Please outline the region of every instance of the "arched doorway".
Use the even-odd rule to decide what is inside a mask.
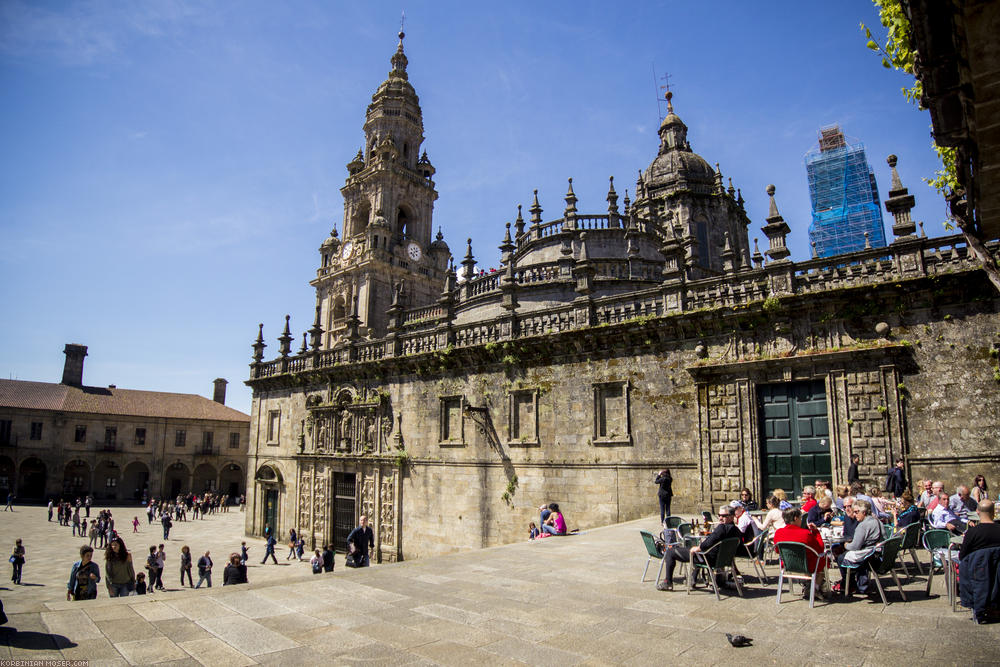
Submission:
[[[194,475],[194,484],[193,491],[199,494],[207,492],[214,492],[218,489],[217,482],[217,474],[215,468],[211,465],[206,463],[202,463],[195,468]]]
[[[283,481],[280,471],[275,467],[269,464],[265,464],[259,468],[255,475],[257,506],[257,515],[258,519],[256,523],[258,534],[264,535],[266,529],[270,528],[276,536],[281,534],[279,505],[281,493],[283,486]]]
[[[47,468],[39,458],[31,457],[20,463],[20,472],[17,485],[14,491],[20,499],[40,499],[44,498],[47,478]]]
[[[16,469],[15,462],[10,457],[4,456],[0,456],[0,494],[5,498],[7,494],[14,490],[14,485],[16,477]]]
[[[89,465],[84,461],[79,459],[68,462],[64,470],[64,476],[62,490],[65,495],[75,497],[80,497],[90,493],[91,479],[91,470]]]
[[[171,499],[175,498],[179,495],[186,495],[189,491],[190,472],[186,465],[179,461],[170,465],[167,469],[164,478],[162,493],[165,499]]]
[[[119,486],[121,482],[121,466],[115,461],[106,460],[99,463],[96,467],[94,473],[94,485],[93,492],[95,499],[116,500],[119,498]]]
[[[220,476],[219,492],[228,495],[231,499],[236,498],[243,493],[243,486],[245,482],[245,475],[241,467],[235,463],[229,463],[223,467]]]
[[[149,496],[149,484],[150,472],[148,467],[143,462],[131,462],[125,468],[122,477],[122,488],[121,493],[123,497],[129,497],[134,501],[139,502],[144,498],[148,500]]]

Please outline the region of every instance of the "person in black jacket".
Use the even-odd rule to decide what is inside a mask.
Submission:
[[[232,553],[229,558],[229,562],[224,570],[224,578],[223,585],[231,585],[248,583],[247,574],[247,566],[241,563],[240,555],[236,553]]]
[[[896,460],[895,465],[889,473],[889,479],[885,490],[888,491],[896,498],[900,497],[907,486],[907,482],[903,468],[904,462],[902,458]]]
[[[347,538],[348,554],[347,560],[349,565],[356,567],[366,567],[370,565],[368,547],[374,548],[374,538],[372,529],[368,524],[366,515],[361,515],[358,526],[351,532]]]
[[[860,457],[857,453],[850,456],[850,464],[847,473],[847,481],[849,485],[860,481],[858,467],[860,461]]]
[[[719,511],[719,521],[712,533],[702,541],[701,545],[689,548],[678,545],[668,545],[667,549],[663,556],[666,567],[666,578],[657,586],[659,590],[669,591],[673,590],[673,573],[677,561],[690,562],[692,553],[707,551],[715,545],[725,539],[734,538],[740,539],[742,534],[738,527],[734,524],[732,509],[728,506],[722,506]],[[709,554],[709,565],[714,564],[714,558]],[[693,569],[689,571],[689,576],[693,573]]]
[[[653,482],[659,486],[658,495],[661,519],[661,524],[665,521],[666,517],[670,515],[672,496],[672,477],[669,469],[662,469]]]

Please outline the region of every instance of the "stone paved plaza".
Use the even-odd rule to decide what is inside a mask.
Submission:
[[[746,600],[728,594],[718,603],[711,593],[657,592],[651,578],[638,582],[646,558],[637,530],[656,527],[654,518],[589,531],[578,535],[357,570],[344,569],[341,556],[334,574],[312,575],[307,564],[283,560],[288,549],[279,552],[280,565],[259,566],[263,542],[248,539],[251,550],[250,586],[189,590],[176,587],[179,546],[187,543],[195,554],[211,549],[219,584],[226,555],[239,545],[243,517],[238,511],[176,525],[167,547],[166,593],[113,600],[101,584],[97,601],[65,602],[66,579],[80,540],[70,537],[69,529],[45,522],[44,508],[20,508],[13,514],[0,512],[0,543],[9,548],[17,535],[24,539],[28,557],[21,587],[5,583],[0,592],[10,623],[0,629],[0,659],[89,659],[90,665],[163,664],[187,665],[316,664],[576,664],[729,663],[740,660],[753,664],[1000,664],[1000,625],[975,626],[966,612],[951,613],[938,576],[931,599],[923,597],[924,578],[904,584],[910,602],[904,603],[893,592],[889,608],[859,598],[849,603],[818,603],[813,611],[797,596],[786,597],[780,607],[775,605],[774,583],[764,589],[749,576]],[[161,536],[155,524],[127,543],[141,564],[141,552]],[[755,640],[752,648],[734,649],[726,643],[725,632],[745,634]],[[138,512],[119,507],[114,513],[120,521]]]

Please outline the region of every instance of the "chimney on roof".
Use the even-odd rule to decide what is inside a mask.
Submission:
[[[225,405],[227,380],[220,378],[214,379],[214,393],[213,400],[218,403]]]
[[[76,344],[65,344],[64,354],[66,355],[62,380],[62,384],[74,386],[82,386],[82,380],[84,359],[87,354],[88,346]]]

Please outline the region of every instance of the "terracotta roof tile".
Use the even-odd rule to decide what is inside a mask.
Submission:
[[[199,395],[99,387],[77,387],[52,383],[0,379],[0,407],[27,409],[57,410],[66,412],[87,413],[158,418],[177,418],[228,421],[249,421],[248,415]]]

